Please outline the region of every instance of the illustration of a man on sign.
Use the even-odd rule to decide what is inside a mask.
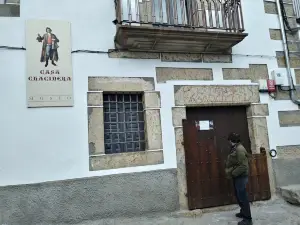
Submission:
[[[46,29],[46,33],[42,36],[41,37],[39,33],[37,39],[38,42],[42,42],[42,50],[41,55],[40,62],[46,62],[45,65],[46,68],[48,65],[48,61],[50,60],[52,61],[52,65],[56,66],[56,63],[54,62],[57,62],[59,58],[58,55],[58,44],[59,40],[56,36],[56,35],[52,33],[52,29],[48,27]]]

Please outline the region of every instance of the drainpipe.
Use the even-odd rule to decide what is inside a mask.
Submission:
[[[282,11],[281,7],[280,0],[276,0],[277,9],[279,18],[280,27],[283,43],[285,60],[287,68],[287,73],[289,85],[290,98],[292,102],[298,105],[300,105],[300,101],[297,100],[297,96],[295,94],[293,81],[291,69],[290,64],[288,47],[287,42],[286,33],[282,15]]]

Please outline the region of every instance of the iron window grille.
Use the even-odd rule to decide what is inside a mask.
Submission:
[[[110,154],[130,152],[145,151],[145,132],[144,130],[145,124],[144,120],[143,95],[139,93],[138,94],[128,93],[104,93],[103,96],[104,118],[104,134],[105,154]]]

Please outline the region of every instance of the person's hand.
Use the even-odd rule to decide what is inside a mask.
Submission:
[[[227,179],[231,179],[232,178],[232,174],[233,168],[226,168],[225,170],[225,174]]]

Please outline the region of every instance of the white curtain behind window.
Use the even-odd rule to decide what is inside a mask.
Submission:
[[[122,20],[125,21],[137,21],[138,19],[136,13],[137,15],[137,9],[139,1],[140,2],[142,2],[142,0],[120,0],[121,4],[122,16]]]
[[[121,0],[122,20],[125,21],[135,21],[139,23],[140,19],[144,22],[150,23],[175,24],[181,25],[186,23],[186,15],[185,0]]]

